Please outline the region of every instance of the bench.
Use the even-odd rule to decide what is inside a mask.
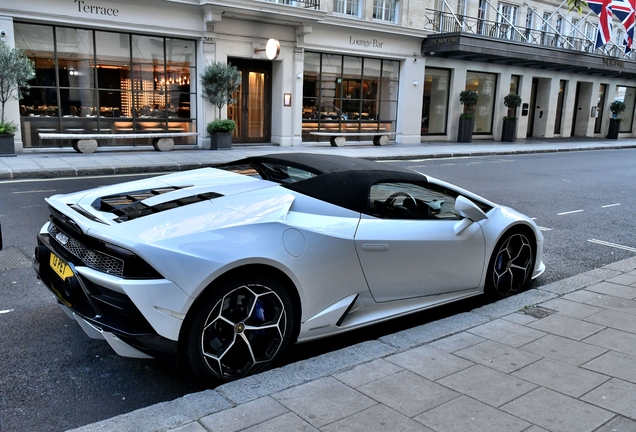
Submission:
[[[389,140],[389,136],[394,136],[402,134],[398,132],[380,131],[356,132],[341,132],[335,131],[333,132],[309,132],[310,135],[322,136],[326,136],[330,137],[331,146],[341,147],[345,145],[346,137],[361,136],[372,136],[374,145],[382,146],[388,144]]]
[[[152,138],[153,142],[153,147],[158,151],[169,151],[174,148],[174,137],[196,136],[199,134],[195,132],[168,132],[146,133],[141,132],[137,133],[108,134],[90,133],[38,133],[41,140],[50,139],[68,139],[73,140],[73,147],[77,152],[84,153],[93,153],[98,149],[97,140],[104,139],[121,139],[144,138]]]

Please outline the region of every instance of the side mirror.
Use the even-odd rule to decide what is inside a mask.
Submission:
[[[455,225],[454,230],[456,236],[460,234],[472,224],[488,218],[488,217],[478,206],[468,199],[460,195],[457,198],[455,202],[455,209],[458,214],[464,218]]]

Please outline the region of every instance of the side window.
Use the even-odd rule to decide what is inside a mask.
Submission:
[[[462,218],[455,211],[455,202],[456,194],[449,190],[425,183],[383,182],[371,186],[369,194],[369,214],[378,218],[393,219],[438,220],[457,220]]]

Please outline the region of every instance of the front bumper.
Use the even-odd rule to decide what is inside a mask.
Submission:
[[[178,351],[178,341],[161,336],[140,311],[132,300],[124,293],[110,289],[103,284],[95,283],[95,278],[86,277],[84,269],[90,272],[79,259],[62,247],[44,230],[38,234],[33,264],[34,269],[39,278],[54,294],[67,315],[77,321],[85,332],[92,338],[103,339],[120,355],[128,357],[145,358],[157,357],[168,358],[176,358]],[[50,263],[52,253],[66,262],[73,273],[63,279],[53,269]]]

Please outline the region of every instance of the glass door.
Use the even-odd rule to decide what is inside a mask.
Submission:
[[[228,106],[228,119],[234,120],[237,125],[233,137],[233,143],[262,143],[271,141],[271,62],[251,61],[236,59],[227,60],[239,69],[241,76],[241,84],[233,96],[236,102]]]

